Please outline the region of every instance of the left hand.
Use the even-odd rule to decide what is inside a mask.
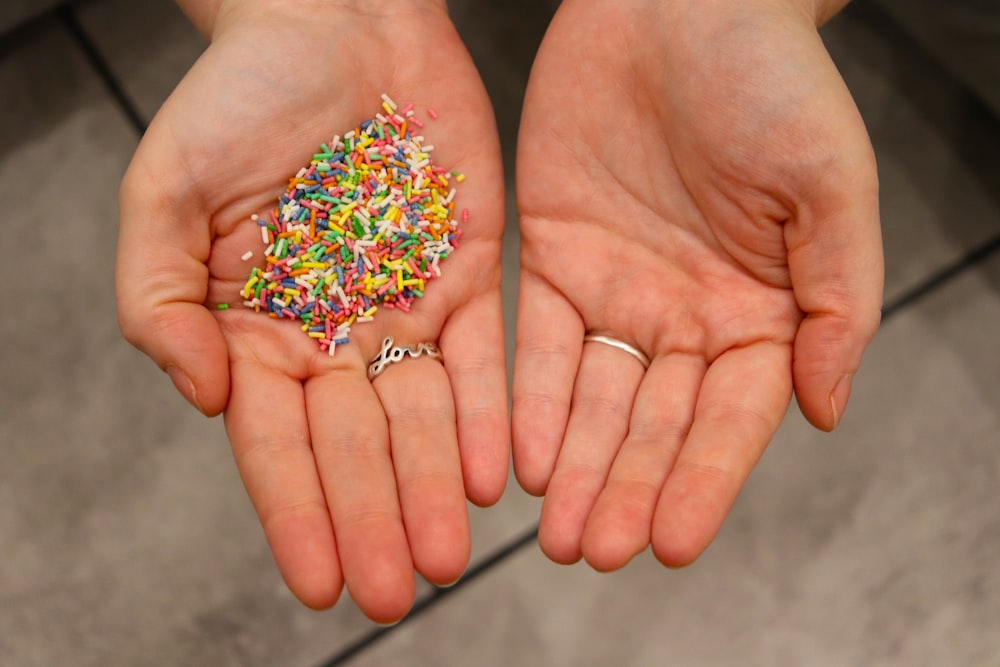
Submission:
[[[545,495],[539,538],[544,553],[557,562],[587,561],[601,571],[620,567],[651,543],[659,560],[674,567],[692,562],[710,543],[786,411],[793,389],[805,416],[820,429],[832,430],[845,409],[850,382],[880,319],[882,268],[875,161],[861,117],[816,32],[816,15],[797,0],[706,0],[696,3],[673,0],[565,0],[548,31],[532,70],[521,127],[517,187],[522,239],[522,267],[513,395],[514,470],[526,491]],[[618,349],[582,340],[587,331],[610,335],[635,345],[653,360],[648,370]]]

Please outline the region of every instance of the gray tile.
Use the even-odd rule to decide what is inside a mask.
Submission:
[[[864,3],[856,3],[822,30],[824,40],[854,96],[871,135],[879,164],[883,229],[886,259],[886,301],[890,301],[986,240],[1000,234],[1000,136],[996,122],[978,102],[885,17]]]
[[[514,162],[518,126],[525,88],[535,50],[542,37],[550,15],[528,0],[516,0],[512,3],[498,0],[452,0],[449,4],[450,15],[480,72],[495,109],[503,154],[507,181],[506,204],[506,226],[503,246],[502,283],[508,378],[513,368],[519,266],[519,234],[514,183]],[[471,567],[529,530],[538,519],[541,501],[522,492],[511,472],[507,489],[500,504],[488,509],[471,508],[472,549]]]
[[[490,508],[483,509],[470,506],[470,523],[472,534],[472,546],[470,564],[471,568],[520,536],[537,522],[541,507],[541,500],[528,495],[518,486],[511,469],[508,479],[508,485],[503,497],[498,504]],[[512,370],[515,338],[515,318],[517,305],[519,233],[516,222],[516,212],[513,188],[509,188],[507,194],[507,223],[503,247],[503,276],[502,285],[505,325],[506,353],[509,378]]]
[[[0,543],[5,546],[0,578],[0,655],[3,663],[28,667],[59,664],[111,667],[142,664],[229,665],[312,665],[371,627],[348,600],[323,615],[306,610],[284,589],[234,468],[220,420],[204,420],[185,404],[154,365],[122,340],[116,326],[113,283],[117,185],[135,147],[134,134],[58,23],[39,23],[30,40],[20,40],[0,57],[0,88],[20,92],[0,109],[0,198],[9,214],[3,218],[4,258],[0,271],[12,308],[0,321],[0,436],[5,458],[0,470]]]
[[[996,433],[1000,427],[1000,351],[995,344],[1000,325],[1000,258],[977,270],[888,322],[873,345],[865,371],[857,378],[851,409],[836,434],[820,434],[795,415],[788,419],[746,488],[716,543],[693,568],[666,571],[646,553],[620,572],[600,576],[585,566],[561,567],[547,562],[534,545],[396,632],[351,664],[459,665],[463,664],[628,665],[677,664],[705,666],[829,665],[936,666],[941,664],[1000,666],[1000,505],[996,501],[1000,472]]]
[[[91,0],[80,3],[76,11],[78,19],[143,117],[149,121],[206,47],[207,43],[181,12],[175,3],[169,0],[144,0],[140,2],[125,0]]]
[[[513,189],[516,140],[526,84],[535,53],[554,10],[535,0],[451,0],[448,4],[451,18],[478,69],[494,107],[509,187]]]

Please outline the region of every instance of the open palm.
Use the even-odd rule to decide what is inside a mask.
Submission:
[[[476,72],[440,3],[417,0],[361,10],[334,3],[290,3],[222,4],[212,43],[158,114],[138,150],[122,187],[118,290],[122,331],[169,373],[181,392],[207,415],[223,410],[238,466],[286,583],[307,605],[324,608],[338,599],[344,580],[358,605],[373,619],[390,622],[403,616],[414,597],[414,569],[436,584],[450,583],[462,573],[470,553],[466,498],[481,504],[495,503],[505,484],[508,448],[499,276],[503,212],[502,173],[492,111]],[[331,358],[289,321],[273,320],[240,306],[239,291],[253,265],[263,266],[263,243],[249,215],[272,209],[287,183],[320,144],[378,112],[383,91],[402,104],[413,103],[427,125],[423,133],[438,163],[468,175],[455,201],[472,212],[459,247],[410,314],[381,309],[373,322],[355,326],[350,341]],[[394,365],[371,383],[365,369],[387,335],[402,344],[439,340],[445,365],[425,357]],[[428,120],[426,108],[436,107],[441,120]],[[214,310],[219,303],[234,304],[228,311]]]
[[[667,565],[689,564],[709,544],[784,414],[794,389],[805,415],[819,428],[832,429],[846,404],[849,381],[879,320],[881,260],[874,161],[864,127],[809,18],[776,3],[732,3],[718,11],[678,2],[566,0],[549,28],[531,74],[520,136],[518,172],[522,272],[513,404],[514,470],[527,491],[545,495],[540,530],[540,546],[556,562],[573,562],[584,556],[596,569],[617,569],[650,544]],[[639,348],[653,361],[648,369],[613,347],[582,341],[587,331],[612,336]]]

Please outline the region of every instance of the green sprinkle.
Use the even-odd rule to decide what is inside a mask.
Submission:
[[[221,311],[226,310],[230,308],[229,304],[225,303],[221,303],[217,305],[217,309]]]

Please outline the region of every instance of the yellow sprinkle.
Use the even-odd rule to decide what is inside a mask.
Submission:
[[[402,271],[397,269],[396,274],[396,279],[397,289],[402,292],[403,289],[403,284]]]
[[[244,287],[243,292],[243,296],[248,299],[252,293],[254,286],[259,282],[259,278],[256,276],[252,276],[247,282]]]
[[[285,288],[281,291],[286,295],[291,296],[298,296],[300,295],[300,291],[296,289],[290,288]]]
[[[463,174],[459,174],[456,176],[456,180],[458,183],[462,183],[465,179],[465,175]]]
[[[308,332],[308,336],[312,338],[319,339],[321,339],[325,337],[325,333],[324,332],[320,332],[316,331],[318,332]],[[305,327],[308,328],[308,325]]]

